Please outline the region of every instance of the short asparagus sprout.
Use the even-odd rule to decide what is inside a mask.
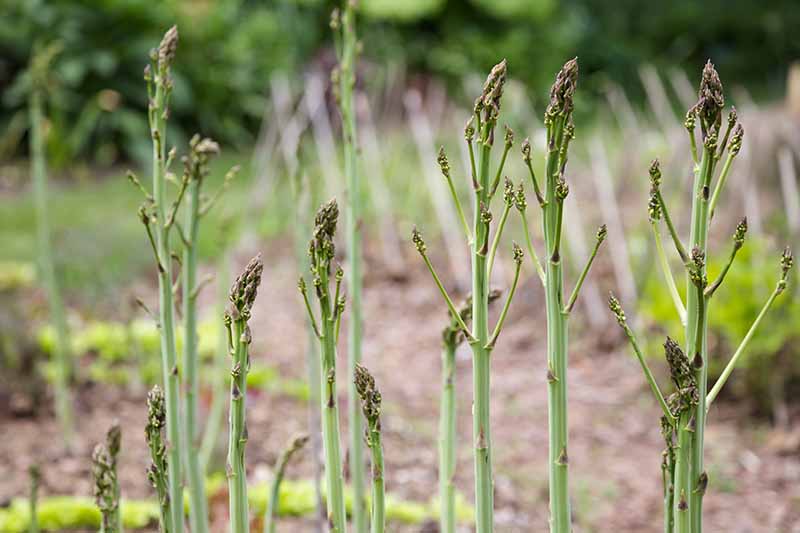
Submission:
[[[308,442],[310,437],[306,433],[292,438],[287,446],[281,454],[276,465],[270,492],[266,513],[264,520],[264,533],[276,533],[277,516],[280,499],[280,487],[284,477],[286,468],[292,457],[301,451]]]
[[[41,479],[41,472],[39,466],[34,464],[28,468],[30,484],[29,509],[30,521],[29,519],[28,533],[39,533],[38,512],[38,492]]]
[[[325,472],[327,491],[328,520],[334,533],[344,533],[346,525],[344,494],[344,485],[340,444],[339,414],[336,390],[336,333],[341,316],[338,294],[341,277],[337,268],[336,294],[331,296],[330,285],[331,263],[335,256],[334,237],[338,221],[339,211],[337,201],[333,199],[317,210],[313,235],[309,245],[310,267],[318,303],[320,317],[318,321],[306,296],[304,280],[299,283],[309,317],[320,343],[321,370],[320,397],[322,416],[322,429],[325,458]]]
[[[172,533],[171,508],[168,478],[167,454],[164,436],[166,425],[166,416],[165,399],[162,389],[156,384],[147,395],[148,416],[147,424],[145,428],[145,437],[150,451],[151,463],[147,471],[149,481],[156,491],[160,512],[160,523],[162,533]]]
[[[359,364],[356,368],[354,379],[354,383],[361,402],[361,409],[366,420],[365,437],[366,444],[370,448],[372,457],[372,498],[371,533],[383,533],[385,529],[385,488],[383,450],[381,440],[381,424],[380,419],[382,398],[380,392],[376,386],[374,378],[364,366]]]
[[[107,433],[106,441],[96,445],[92,454],[92,473],[94,481],[94,494],[96,503],[101,513],[101,533],[121,533],[120,496],[120,490],[117,472],[117,462],[120,449],[121,437],[121,430],[119,424],[115,421]]]
[[[263,273],[263,264],[260,253],[248,262],[242,273],[235,279],[229,292],[230,308],[224,321],[229,330],[230,348],[232,358],[230,407],[229,416],[229,444],[226,471],[227,469],[229,496],[229,510],[232,533],[249,533],[249,525],[245,449],[248,439],[246,411],[247,376],[250,366],[249,347],[252,341],[252,334],[248,323]]]

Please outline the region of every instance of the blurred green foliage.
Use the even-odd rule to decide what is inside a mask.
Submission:
[[[316,17],[317,11],[307,13],[303,7],[287,2],[264,3],[229,0],[202,2],[191,0],[99,0],[95,1],[1,0],[3,14],[0,21],[0,87],[6,87],[2,94],[3,112],[0,119],[0,131],[11,125],[24,128],[25,122],[13,119],[24,111],[27,83],[25,72],[35,41],[59,42],[63,49],[54,67],[53,78],[59,81],[50,87],[50,156],[52,165],[64,164],[80,154],[101,163],[113,162],[123,155],[145,161],[149,153],[146,116],[146,93],[142,76],[149,50],[157,45],[164,31],[172,24],[180,25],[180,59],[175,70],[175,90],[172,109],[172,142],[180,146],[195,131],[201,131],[228,145],[250,145],[264,109],[262,99],[271,71],[292,68],[311,54],[325,26]]]
[[[55,164],[65,164],[76,156],[88,156],[102,164],[125,156],[147,158],[145,95],[141,75],[148,51],[171,24],[178,23],[181,33],[171,129],[177,142],[197,131],[239,148],[251,145],[264,109],[264,98],[271,74],[279,69],[298,76],[305,64],[317,58],[330,41],[329,12],[338,2],[331,0],[167,0],[156,2],[145,0],[0,0],[0,85],[3,89],[0,131],[17,140],[26,122],[19,116],[24,107],[24,73],[34,41],[60,41],[63,47],[52,92],[50,152]],[[800,56],[800,42],[795,35],[800,19],[795,0],[724,0],[660,2],[581,0],[360,0],[361,32],[366,58],[379,63],[404,63],[412,70],[447,76],[458,93],[463,75],[485,71],[501,57],[508,58],[511,74],[529,85],[531,95],[543,95],[562,61],[577,54],[581,60],[583,94],[597,94],[610,79],[626,88],[635,97],[641,97],[638,69],[642,63],[685,69],[694,80],[704,60],[711,56],[728,84],[744,83],[758,92],[780,92],[788,62]]]
[[[796,298],[796,284],[790,280],[786,292],[778,298],[755,333],[725,389],[727,393],[751,401],[756,409],[765,414],[772,414],[776,402],[785,402],[800,385],[800,333],[797,327],[800,322],[800,305]],[[711,301],[708,312],[709,326],[709,374],[711,382],[717,378],[746,334],[779,278],[778,252],[762,243],[753,239],[748,241],[739,253],[724,282]],[[684,338],[672,301],[659,276],[651,276],[641,300],[641,307],[643,318],[682,343]],[[709,280],[713,280],[721,269],[728,251],[709,263]],[[663,357],[662,338],[654,339],[647,352],[652,356]]]

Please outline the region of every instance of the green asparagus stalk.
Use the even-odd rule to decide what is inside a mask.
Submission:
[[[148,420],[145,430],[145,435],[151,458],[151,464],[148,469],[148,479],[153,487],[155,488],[160,511],[160,529],[162,533],[171,533],[173,525],[168,477],[167,452],[164,437],[166,422],[166,414],[165,399],[162,389],[156,384],[147,396],[148,414]]]
[[[252,340],[252,335],[248,324],[263,270],[263,263],[259,254],[250,261],[231,287],[229,295],[231,305],[224,318],[228,331],[229,346],[232,359],[229,422],[229,442],[227,466],[229,493],[230,525],[230,533],[249,533],[249,528],[245,449],[248,439],[246,419],[246,409],[247,375],[250,367],[249,346]]]
[[[321,402],[323,443],[325,455],[325,468],[328,515],[331,531],[335,533],[344,533],[346,529],[346,519],[344,497],[344,487],[340,441],[338,402],[336,390],[336,332],[344,306],[338,297],[343,273],[339,268],[336,274],[336,289],[335,296],[331,297],[330,284],[331,264],[335,256],[335,246],[333,241],[339,214],[338,205],[334,199],[320,207],[316,215],[314,232],[309,247],[313,284],[318,303],[320,318],[318,323],[308,298],[307,287],[304,278],[300,277],[298,284],[313,329],[320,344],[320,366],[321,388],[319,397]]]
[[[264,533],[276,533],[276,519],[279,502],[280,486],[283,480],[286,467],[293,456],[305,446],[309,439],[309,435],[301,435],[293,438],[287,447],[280,456],[276,465],[267,508],[264,520]]]
[[[176,227],[175,217],[188,185],[188,179],[181,180],[176,198],[169,204],[167,189],[169,167],[174,157],[174,150],[167,154],[166,145],[166,122],[169,112],[169,101],[172,90],[171,65],[175,56],[178,40],[177,28],[173,26],[165,34],[157,50],[151,52],[151,63],[145,69],[149,100],[148,114],[153,148],[152,195],[146,194],[145,204],[140,207],[139,216],[144,225],[155,256],[159,283],[159,328],[161,340],[161,362],[166,404],[167,448],[169,473],[168,477],[170,501],[182,503],[182,464],[184,451],[180,415],[180,381],[176,350],[172,266],[170,243],[171,228]],[[172,514],[169,530],[175,533],[182,533],[184,516],[182,505],[171,505],[170,510]],[[130,179],[143,190],[134,175],[130,174]]]
[[[365,432],[365,440],[371,451],[372,461],[372,485],[371,533],[383,533],[385,529],[385,475],[382,444],[381,439],[381,428],[380,417],[382,396],[377,388],[373,377],[365,367],[360,364],[356,366],[354,381],[357,392],[361,400],[361,406],[367,425]]]
[[[30,519],[28,529],[28,533],[39,533],[38,514],[37,506],[38,502],[38,491],[41,478],[41,473],[38,465],[33,464],[29,468],[30,489],[29,508]]]
[[[568,412],[567,408],[568,340],[568,319],[577,299],[580,289],[607,234],[605,225],[599,229],[592,253],[581,273],[569,298],[565,304],[562,255],[561,251],[564,202],[570,190],[564,176],[569,146],[574,136],[573,101],[578,75],[578,64],[576,58],[565,63],[558,74],[550,92],[550,102],[546,110],[544,120],[547,131],[547,148],[545,156],[545,178],[541,188],[533,169],[530,141],[526,140],[522,146],[522,152],[542,214],[542,224],[546,250],[543,282],[545,291],[547,316],[549,455],[550,528],[552,533],[568,533],[572,532],[568,469]],[[516,202],[526,230],[526,243],[538,272],[543,271],[528,235],[524,197]]]
[[[219,152],[219,146],[213,140],[196,135],[191,139],[189,155],[184,157],[184,179],[188,180],[184,225],[185,237],[182,267],[182,273],[184,336],[184,363],[186,370],[185,441],[187,445],[187,474],[189,490],[190,510],[189,514],[191,530],[198,533],[208,533],[208,514],[205,490],[205,478],[200,459],[200,436],[198,422],[198,375],[197,296],[202,285],[198,285],[197,276],[197,243],[201,210],[201,186],[208,172],[208,159]]]
[[[493,218],[490,205],[503,173],[504,156],[495,172],[491,172],[490,161],[503,90],[506,79],[506,62],[502,61],[493,68],[484,85],[483,92],[475,102],[474,115],[464,128],[471,161],[473,193],[473,231],[466,236],[472,252],[472,327],[468,329],[427,256],[426,245],[417,229],[412,233],[412,240],[430,272],[453,317],[473,349],[473,433],[475,472],[476,527],[477,533],[487,533],[493,530],[493,487],[490,415],[490,369],[491,353],[502,328],[518,280],[523,252],[515,243],[513,253],[516,266],[515,278],[496,326],[490,335],[488,320],[489,286],[490,227]],[[438,158],[445,179],[450,180],[450,167],[443,149]],[[514,139],[510,130],[505,137],[505,152],[509,149]],[[503,224],[497,228],[494,240],[498,240]],[[457,197],[453,197],[457,210],[461,211]],[[478,148],[478,158],[474,154],[474,143]]]
[[[346,178],[347,192],[345,207],[347,255],[349,263],[347,282],[350,294],[350,319],[348,323],[348,416],[349,425],[350,477],[353,493],[352,520],[356,533],[367,533],[366,499],[364,482],[363,429],[358,407],[358,399],[354,384],[355,367],[361,361],[363,323],[361,299],[362,281],[362,226],[361,183],[358,170],[357,127],[354,94],[358,48],[355,24],[355,0],[343,0],[344,5],[340,16],[338,10],[334,11],[332,24],[339,63],[333,77],[337,87],[337,101],[343,124],[344,173]]]
[[[97,505],[101,512],[101,533],[122,533],[120,506],[120,490],[117,472],[117,463],[121,440],[121,430],[119,424],[115,422],[109,430],[104,443],[97,444],[92,455],[92,472],[94,480],[94,494]]]
[[[47,294],[50,318],[56,332],[55,355],[57,370],[55,374],[55,407],[66,446],[70,447],[73,439],[74,427],[71,392],[69,386],[73,371],[72,357],[65,309],[52,255],[52,241],[49,217],[46,155],[44,151],[44,129],[45,121],[44,110],[50,65],[60,48],[57,44],[42,48],[37,47],[30,67],[31,87],[29,98],[31,171],[35,205],[36,217],[38,260],[39,273]]]
[[[726,381],[755,331],[777,296],[783,292],[793,257],[787,248],[781,260],[781,278],[712,391],[707,394],[707,326],[710,301],[726,277],[739,249],[743,246],[748,223],[744,219],[738,224],[734,234],[732,251],[717,279],[709,284],[706,272],[706,261],[709,226],[734,159],[741,148],[744,133],[735,110],[731,110],[724,135],[721,130],[724,101],[721,82],[713,65],[709,61],[703,70],[698,102],[688,111],[685,123],[689,136],[695,165],[691,217],[690,243],[691,254],[687,253],[674,225],[660,190],[662,176],[658,160],[654,161],[650,169],[651,192],[648,209],[663,272],[680,319],[685,325],[685,350],[670,338],[664,346],[676,392],[667,398],[661,425],[666,444],[662,466],[665,508],[664,530],[670,533],[702,533],[702,504],[709,480],[703,466],[704,436],[708,408]],[[684,299],[679,294],[661,244],[658,224],[663,218],[686,272],[686,291]],[[646,376],[658,398],[662,396],[651,374],[643,363]],[[640,351],[630,331],[621,321],[637,355],[641,358]],[[698,121],[701,129],[702,150],[699,154],[695,131]],[[609,304],[619,320],[621,308],[613,296]],[[728,155],[717,177],[716,166],[727,148]]]

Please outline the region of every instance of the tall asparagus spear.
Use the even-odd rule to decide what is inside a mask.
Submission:
[[[356,67],[358,47],[355,25],[355,0],[343,0],[343,9],[334,11],[331,21],[339,64],[334,73],[333,82],[338,85],[335,89],[343,127],[344,171],[347,182],[347,193],[345,206],[348,270],[347,282],[350,295],[350,319],[348,323],[348,418],[349,425],[350,477],[353,493],[352,518],[354,529],[357,533],[367,533],[367,516],[365,508],[365,497],[362,423],[358,410],[358,396],[354,386],[355,367],[361,361],[363,320],[361,301],[362,279],[362,215],[361,184],[358,168],[358,141],[354,92],[356,80]]]
[[[472,251],[472,328],[467,327],[427,256],[427,248],[420,232],[415,228],[412,234],[412,240],[430,272],[450,311],[473,349],[473,436],[475,473],[476,529],[478,533],[490,533],[493,529],[493,482],[490,418],[490,369],[491,355],[503,326],[518,281],[523,254],[521,248],[514,243],[513,255],[516,266],[515,276],[496,326],[490,333],[488,321],[490,254],[491,203],[502,177],[505,158],[513,143],[513,136],[508,129],[504,139],[504,154],[495,172],[491,172],[491,155],[506,76],[506,62],[502,61],[493,67],[474,106],[474,115],[467,124],[465,134],[471,161],[473,196],[473,228],[463,224],[466,239]],[[451,169],[446,154],[441,150],[438,160],[444,178],[449,182],[451,178]],[[451,195],[459,213],[463,212],[454,188],[450,187]],[[499,225],[493,240],[499,240],[503,225]],[[476,136],[479,153],[477,158],[473,155]]]
[[[304,278],[300,277],[298,285],[314,331],[320,343],[321,373],[321,389],[319,397],[321,403],[323,443],[324,444],[328,515],[331,530],[335,533],[344,533],[346,529],[346,519],[344,497],[344,488],[340,442],[339,414],[336,387],[336,347],[340,322],[344,306],[344,298],[340,296],[340,287],[344,274],[340,267],[335,273],[335,293],[331,296],[330,287],[331,264],[335,256],[335,246],[333,240],[338,220],[339,210],[335,199],[320,207],[316,215],[314,232],[309,247],[313,285],[318,304],[320,317],[318,323],[308,298],[307,288]]]
[[[234,281],[229,294],[231,305],[224,318],[228,330],[229,346],[232,359],[230,408],[229,415],[229,443],[227,469],[229,492],[230,526],[231,533],[249,533],[249,525],[245,449],[248,439],[246,416],[247,375],[250,367],[249,346],[252,340],[252,335],[248,324],[263,270],[263,263],[259,254],[248,263],[242,273]]]
[[[92,472],[94,480],[94,493],[96,502],[101,512],[101,533],[122,533],[122,526],[120,508],[120,490],[117,472],[117,462],[120,449],[121,437],[121,430],[119,425],[116,421],[108,431],[105,442],[97,444],[92,455]]]

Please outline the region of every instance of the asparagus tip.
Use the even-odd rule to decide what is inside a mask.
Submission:
[[[416,248],[419,253],[424,256],[426,252],[426,245],[420,232],[415,226],[412,230],[412,241]]]
[[[158,49],[158,58],[159,66],[163,68],[169,67],[173,60],[176,52],[179,38],[178,30],[176,25],[173,25],[164,35]]]

